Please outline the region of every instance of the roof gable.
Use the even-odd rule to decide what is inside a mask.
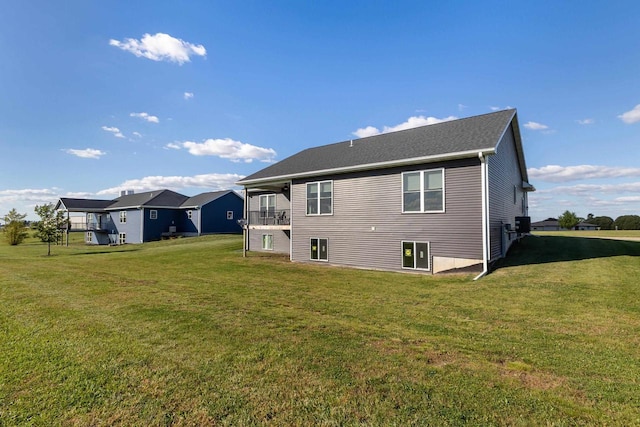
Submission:
[[[166,189],[164,190],[152,191],[148,192],[131,194],[121,196],[115,199],[112,204],[108,207],[108,210],[129,208],[150,207],[155,207],[178,208],[189,197]]]
[[[348,141],[306,149],[240,180],[237,184],[249,184],[287,178],[318,175],[322,173],[333,173],[376,168],[405,163],[448,158],[476,156],[478,152],[493,152],[504,133],[516,115],[516,110],[510,109],[471,117]],[[516,128],[514,133],[521,152],[520,135]]]
[[[78,212],[97,211],[105,210],[109,205],[113,203],[113,200],[86,199],[68,198],[60,198],[55,207],[55,209],[63,209],[71,212],[78,211]]]
[[[224,190],[226,191],[221,191],[202,193],[198,195],[189,198],[182,203],[181,207],[185,208],[190,207],[196,208],[207,204],[227,194],[231,193],[236,194],[239,198],[240,196],[236,193],[230,190]]]

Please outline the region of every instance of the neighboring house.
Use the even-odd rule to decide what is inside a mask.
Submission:
[[[547,220],[541,221],[531,223],[531,231],[562,231],[567,229],[561,228],[557,219],[553,218],[548,218]],[[584,222],[579,222],[572,230],[598,230],[599,228],[597,225]]]
[[[226,233],[239,233],[243,231],[237,221],[242,216],[244,201],[240,195],[231,190],[205,193],[190,197],[166,189],[135,194],[131,191],[113,200],[61,198],[54,208],[71,213],[85,213],[84,222],[71,221],[71,231],[85,231],[85,242],[93,244],[110,244],[141,243],[160,239],[164,236],[198,236],[203,234]]]
[[[288,253],[292,261],[326,262],[337,265],[387,270],[436,272],[479,265],[486,274],[490,263],[503,256],[520,234],[527,232],[528,214],[527,192],[536,190],[529,184],[516,111],[512,109],[493,113],[307,149],[242,179],[238,184],[244,186],[246,208],[244,218],[245,250]],[[524,227],[516,231],[517,223]]]

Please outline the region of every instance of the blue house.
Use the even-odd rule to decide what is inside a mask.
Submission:
[[[242,229],[236,220],[242,217],[244,201],[240,195],[230,190],[204,193],[191,197],[165,189],[135,194],[128,192],[113,200],[60,198],[55,208],[66,212],[71,224],[68,231],[85,231],[85,241],[90,244],[112,244],[141,243],[173,236],[199,236],[205,234],[230,233],[241,233]],[[71,220],[70,213],[80,213],[85,214],[80,221]]]

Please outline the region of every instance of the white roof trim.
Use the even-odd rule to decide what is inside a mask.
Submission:
[[[479,152],[485,155],[495,154],[495,147],[454,153],[449,153],[442,155],[436,155],[390,161],[327,169],[310,171],[248,180],[240,180],[235,184],[242,185],[251,185],[274,181],[317,176],[322,175],[339,174],[344,173],[387,168],[398,166],[410,165],[431,162],[451,160],[464,158],[477,157]]]

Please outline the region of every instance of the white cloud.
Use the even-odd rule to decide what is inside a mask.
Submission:
[[[577,123],[581,125],[589,125],[594,123],[595,121],[595,120],[591,118],[587,118],[587,119],[580,120],[576,120]]]
[[[58,189],[54,188],[48,189],[30,189],[8,190],[0,190],[0,219],[14,207],[20,214],[28,214],[27,219],[34,219],[38,218],[34,211],[35,205],[39,205],[56,202],[58,195]]]
[[[194,97],[194,93],[190,92],[184,92],[184,99],[186,100],[190,99]]]
[[[638,122],[640,122],[640,103],[633,108],[633,109],[622,114],[618,116],[622,121],[628,124],[632,124]]]
[[[97,149],[86,148],[88,149],[69,149],[63,150],[69,154],[74,155],[81,158],[85,158],[98,159],[107,153]]]
[[[491,111],[496,111],[500,110],[500,107],[495,106],[491,106],[489,107]]]
[[[144,57],[156,61],[167,61],[177,63],[181,65],[186,62],[190,62],[191,55],[206,57],[206,48],[202,45],[196,45],[163,33],[157,33],[153,36],[147,33],[140,40],[131,38],[120,41],[113,39],[109,40],[110,45],[132,53],[138,57]]]
[[[458,105],[458,109],[459,111],[463,111],[464,109],[468,108],[468,106],[460,103]]]
[[[529,168],[527,172],[532,181],[536,180],[550,182],[564,182],[588,179],[601,179],[612,178],[635,177],[640,176],[640,168],[628,167],[619,167],[588,165],[568,166],[550,165],[539,168]]]
[[[99,191],[97,195],[105,195],[118,194],[122,190],[134,190],[137,192],[141,192],[167,188],[175,191],[179,191],[186,188],[204,188],[211,191],[226,190],[235,186],[235,182],[245,177],[243,175],[233,174],[203,174],[192,176],[150,176],[139,179],[128,180],[117,186]]]
[[[165,148],[168,149],[180,150],[183,147],[178,143],[169,143],[167,144],[166,144]]]
[[[117,127],[112,127],[102,126],[102,128],[103,130],[111,133],[116,137],[121,138],[125,138],[124,136]]]
[[[138,132],[133,132],[132,134],[137,137],[140,138],[142,138],[142,134]]]
[[[533,130],[547,130],[548,128],[548,126],[546,125],[531,121],[528,122],[524,124],[524,127]]]
[[[372,126],[368,126],[365,128],[360,128],[354,132],[352,132],[352,134],[361,138],[375,135],[380,134],[380,130],[377,128]]]
[[[640,193],[640,182],[630,182],[626,183],[604,184],[579,184],[571,186],[560,186],[536,191],[542,194],[546,193],[571,195],[576,196],[581,195],[583,196],[597,193],[610,196],[615,194],[626,193]]]
[[[187,149],[190,154],[197,156],[217,156],[223,158],[229,159],[235,162],[242,161],[249,163],[255,160],[259,160],[263,162],[271,162],[276,155],[275,149],[259,147],[233,140],[229,138],[224,139],[208,139],[201,143],[188,141],[181,143],[182,147]],[[175,146],[166,145],[170,148],[175,148]]]
[[[385,126],[381,132],[378,128],[372,126],[368,126],[364,128],[360,128],[352,133],[354,135],[360,137],[372,136],[377,134],[393,132],[414,128],[427,125],[430,125],[457,119],[455,116],[450,116],[442,119],[430,116],[426,117],[421,115],[419,116],[413,116],[402,123],[392,127]]]
[[[142,113],[130,113],[130,117],[135,117],[140,118],[147,121],[148,122],[155,123],[159,123],[159,119],[157,116],[149,115],[149,114],[145,112],[140,112]]]

